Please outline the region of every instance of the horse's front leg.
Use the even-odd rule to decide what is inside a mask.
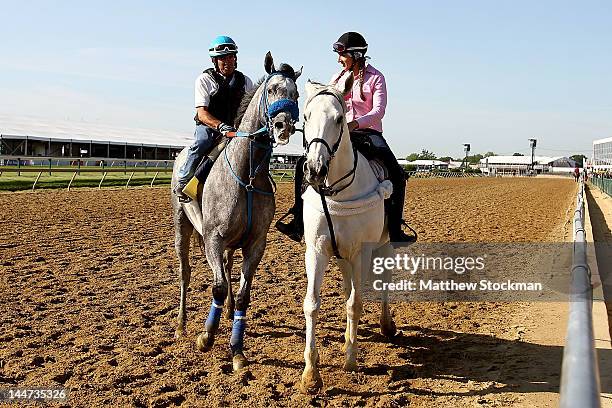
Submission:
[[[345,334],[345,343],[344,347],[345,355],[345,359],[344,370],[349,371],[357,371],[357,355],[358,351],[357,340],[357,333],[360,318],[363,312],[362,290],[361,286],[362,264],[362,256],[358,254],[350,261],[352,268],[350,279],[350,294],[346,302],[347,320],[347,328]],[[365,259],[371,259],[371,250],[369,254],[364,254]]]
[[[185,336],[187,315],[186,310],[186,298],[191,276],[191,270],[189,262],[189,256],[190,238],[193,232],[193,228],[182,209],[178,209],[175,215],[175,250],[178,258],[179,264],[180,294],[180,299],[177,328],[175,334],[175,338]]]
[[[330,260],[330,255],[319,253],[309,245],[306,250],[305,263],[308,281],[306,294],[303,306],[306,323],[306,344],[304,352],[305,368],[302,375],[301,386],[302,392],[309,393],[317,392],[322,386],[322,380],[318,369],[319,357],[316,345],[316,340],[315,333],[318,314],[320,307],[320,293],[324,272]]]
[[[243,248],[243,260],[242,271],[239,290],[236,295],[236,299],[235,310],[233,314],[233,320],[232,333],[230,341],[230,347],[232,352],[233,362],[233,370],[237,371],[245,367],[248,363],[243,351],[244,335],[247,322],[247,311],[250,301],[250,294],[252,282],[258,266],[265,250],[266,242],[265,234],[258,242],[247,247]]]
[[[205,249],[207,260],[213,272],[213,286],[212,290],[213,298],[210,310],[205,325],[205,331],[199,335],[196,341],[197,348],[201,351],[208,351],[214,345],[214,338],[217,331],[224,303],[227,296],[228,288],[228,283],[225,278],[223,256],[224,250],[221,236],[215,235],[208,238],[205,245]]]
[[[225,271],[226,280],[228,284],[228,306],[226,309],[226,318],[229,320],[233,320],[234,316],[234,299],[232,287],[231,276],[233,264],[233,260],[234,250],[229,249],[226,250],[224,255]]]

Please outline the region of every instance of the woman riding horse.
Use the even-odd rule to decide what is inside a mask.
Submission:
[[[333,43],[333,51],[338,54],[338,60],[343,69],[332,78],[331,84],[343,83],[347,76],[352,73],[355,80],[352,90],[344,98],[348,110],[346,115],[352,143],[368,159],[378,159],[384,163],[387,168],[393,187],[393,193],[385,203],[390,238],[391,242],[413,242],[415,237],[406,235],[401,228],[404,222],[402,218],[406,183],[404,171],[382,135],[382,120],[384,116],[387,102],[386,84],[384,75],[370,64],[366,62],[368,45],[362,35],[356,32],[348,32],[341,35],[337,42]],[[302,186],[304,157],[297,162],[295,177],[295,203],[288,213],[276,223],[277,229],[297,242],[301,241],[304,229],[303,218]],[[286,224],[281,220],[290,214],[293,214],[293,220]]]

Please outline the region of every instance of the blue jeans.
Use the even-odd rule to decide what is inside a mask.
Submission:
[[[186,184],[193,176],[197,166],[203,157],[211,151],[219,134],[216,130],[205,125],[197,125],[194,133],[195,141],[188,149],[187,154],[187,159],[178,171],[178,183],[182,185]]]

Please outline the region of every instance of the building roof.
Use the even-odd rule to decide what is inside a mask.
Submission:
[[[486,164],[518,164],[529,165],[532,163],[530,154],[529,156],[490,156],[486,158],[481,159],[479,163]],[[568,158],[563,156],[554,157],[544,156],[534,156],[534,162],[537,164],[549,164],[556,161],[561,160],[572,160]]]
[[[593,145],[609,142],[612,142],[612,137],[607,137],[609,138],[598,139],[593,141]]]
[[[38,118],[17,118],[0,115],[0,135],[4,138],[26,139],[26,135],[29,140],[53,141],[57,142],[66,141],[120,144],[168,147],[180,149],[193,143],[193,133],[172,131],[156,129],[134,128],[117,127],[94,123],[67,121],[42,121]],[[274,155],[287,155],[294,156],[303,154],[303,146],[293,143],[275,147]],[[292,139],[300,139],[294,135]]]
[[[449,163],[437,160],[424,160],[418,159],[420,160],[415,160],[407,163],[411,165],[424,166],[447,166],[448,164]]]

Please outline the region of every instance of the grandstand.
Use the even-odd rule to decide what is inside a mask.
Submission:
[[[483,173],[492,175],[503,174],[514,174],[518,175],[530,173],[532,162],[531,156],[490,156],[480,160],[479,167]],[[534,173],[543,173],[566,174],[573,172],[576,165],[575,161],[567,157],[534,156]]]
[[[0,164],[8,164],[7,161],[13,161],[17,158],[22,159],[24,164],[35,163],[37,157],[48,159],[56,159],[59,163],[87,159],[87,163],[94,165],[101,160],[157,160],[172,161],[183,148],[192,142],[193,136],[190,132],[183,133],[168,131],[137,128],[121,128],[92,123],[61,121],[45,122],[32,118],[25,118],[17,120],[0,116],[0,157]],[[302,147],[294,144],[276,147],[273,153],[274,157],[273,161],[288,164],[293,163],[303,152]]]

